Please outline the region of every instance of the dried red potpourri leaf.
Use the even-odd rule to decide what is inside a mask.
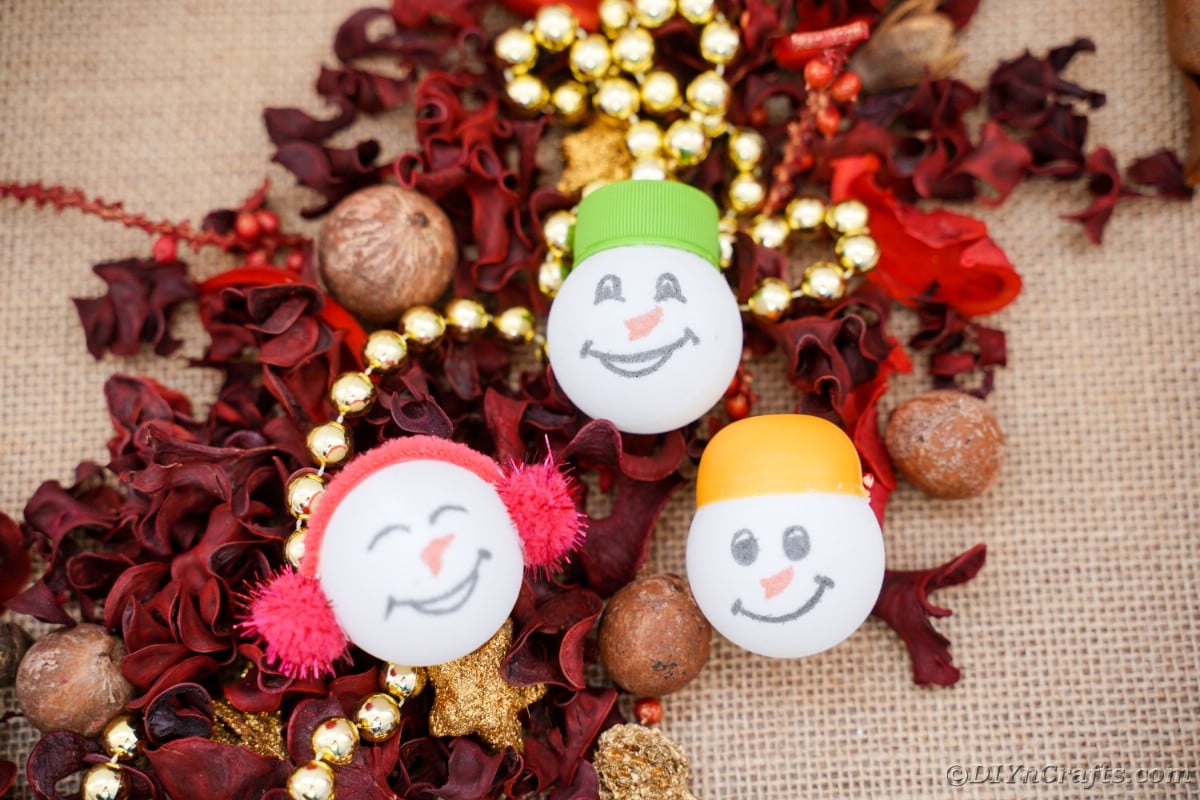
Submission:
[[[925,297],[948,304],[965,316],[972,317],[997,311],[1016,298],[1022,281],[1003,252],[987,235],[987,225],[974,218],[943,210],[925,212],[901,202],[877,184],[874,178],[879,168],[879,161],[874,155],[835,160],[831,196],[835,202],[852,197],[864,202],[870,210],[872,234],[880,244],[880,262],[868,275],[868,280],[885,288],[893,298],[910,306]]]
[[[101,757],[104,751],[97,741],[69,731],[52,731],[41,736],[32,749],[26,762],[26,777],[35,795],[43,800],[58,800],[61,796],[57,790],[57,783],[87,768],[89,756]]]
[[[0,605],[4,604],[20,592],[29,578],[31,565],[28,545],[20,528],[10,517],[0,512]]]
[[[1098,245],[1102,240],[1104,230],[1122,194],[1122,182],[1115,158],[1107,148],[1099,147],[1089,154],[1085,163],[1087,177],[1087,190],[1094,196],[1089,206],[1081,211],[1063,216],[1066,219],[1082,222],[1089,240]]]
[[[946,305],[932,302],[920,302],[917,306],[919,327],[908,343],[916,350],[930,350],[930,370],[934,378],[935,388],[954,388],[985,399],[993,388],[995,367],[1007,365],[1006,335],[1004,331],[967,320]],[[957,377],[978,369],[982,371],[982,379],[977,387],[969,389],[959,384]]]
[[[195,298],[195,289],[187,277],[187,266],[178,260],[161,265],[153,260],[127,259],[98,264],[92,270],[108,284],[108,292],[102,297],[73,300],[84,328],[89,352],[98,359],[107,351],[123,356],[137,355],[142,342],[151,343],[157,355],[168,355],[177,349],[183,342],[170,336],[169,325],[170,317],[181,302]]]
[[[882,589],[872,612],[896,631],[907,646],[912,660],[914,681],[919,685],[951,686],[959,680],[961,671],[953,665],[949,651],[950,642],[930,624],[929,618],[950,616],[953,611],[930,603],[928,595],[942,588],[962,584],[972,579],[983,566],[986,558],[986,545],[979,544],[949,562],[930,569],[906,571],[886,570]]]
[[[4,796],[11,787],[17,773],[17,765],[13,762],[4,759],[0,759],[0,797]]]
[[[284,786],[292,767],[286,762],[262,756],[247,747],[219,743],[203,738],[185,738],[169,742],[161,747],[147,751],[145,755],[167,795],[173,800],[211,800],[215,798],[246,798],[259,797],[272,788]]]
[[[532,583],[525,581],[511,616],[514,623],[514,639],[502,667],[505,680],[515,685],[526,686],[542,683],[577,690],[585,687],[585,642],[593,624],[603,610],[604,604],[599,595],[583,587],[561,587],[553,583]]]
[[[1195,188],[1187,184],[1183,172],[1183,165],[1173,151],[1162,149],[1152,154],[1135,160],[1126,170],[1127,179],[1131,182],[1152,188],[1157,196],[1172,199],[1189,200],[1194,196]]]

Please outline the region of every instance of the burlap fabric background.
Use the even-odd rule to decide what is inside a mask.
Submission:
[[[906,486],[896,494],[885,531],[892,567],[932,566],[983,540],[991,546],[988,565],[976,581],[934,596],[956,610],[937,626],[950,637],[964,679],[952,689],[914,687],[899,639],[876,620],[835,651],[800,662],[751,657],[717,637],[709,667],[694,685],[667,700],[664,729],[692,755],[695,793],[705,800],[894,797],[1200,797],[1197,755],[1198,575],[1197,340],[1200,336],[1200,231],[1196,204],[1141,201],[1120,207],[1101,249],[1087,243],[1080,228],[1058,218],[1088,202],[1080,187],[1037,182],[1022,187],[1001,209],[980,212],[1027,281],[1023,296],[996,321],[1008,330],[1011,362],[991,400],[1009,436],[1009,459],[1001,483],[979,500],[930,501]],[[319,107],[310,89],[335,27],[361,0],[265,2],[62,2],[0,1],[0,177],[75,184],[153,215],[197,221],[208,209],[235,204],[269,174],[287,223],[307,197],[269,158],[259,112],[265,104]],[[69,298],[101,291],[89,267],[99,260],[149,252],[147,237],[70,212],[58,215],[0,201],[0,509],[16,517],[40,480],[68,480],[77,461],[102,458],[109,430],[100,388],[113,371],[149,373],[206,403],[211,379],[175,359],[90,360]],[[1071,77],[1108,92],[1109,106],[1093,116],[1092,141],[1127,157],[1184,143],[1183,94],[1163,47],[1164,18],[1154,0],[986,0],[964,41],[968,56],[959,73],[978,86],[998,59],[1092,35],[1100,51],[1071,65]],[[690,498],[682,491],[656,532],[652,566],[681,572]],[[1024,768],[1061,779],[1056,783],[950,787],[946,770],[958,764]],[[1045,766],[1084,771],[1107,766],[1148,782],[1085,788]],[[20,720],[0,725],[0,753],[21,760],[33,736]],[[766,410],[787,409],[790,400],[773,367],[756,370]],[[408,124],[399,113],[371,126],[389,154],[403,148]],[[897,380],[889,405],[923,388],[925,377]],[[1172,784],[1139,769],[1188,771],[1187,782]],[[200,351],[194,320],[184,319],[188,355]]]

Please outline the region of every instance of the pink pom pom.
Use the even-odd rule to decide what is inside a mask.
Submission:
[[[262,640],[268,661],[278,666],[282,674],[302,679],[333,673],[333,663],[347,655],[346,635],[337,622],[327,599],[316,580],[287,567],[274,578],[254,589],[249,596],[248,615],[239,627]]]
[[[506,476],[497,486],[497,491],[516,525],[524,546],[525,562],[527,566],[547,569],[555,565],[572,550],[582,543],[584,536],[583,516],[578,512],[573,501],[570,483],[549,458],[544,463],[532,465],[511,465]]]

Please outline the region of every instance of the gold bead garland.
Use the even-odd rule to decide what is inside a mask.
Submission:
[[[140,750],[140,737],[129,714],[120,714],[107,723],[100,736],[101,743],[109,757],[109,761],[93,765],[85,772],[80,785],[80,797],[84,800],[123,800],[129,796],[129,782],[122,764],[133,759]]]
[[[550,112],[566,123],[576,123],[586,116],[589,101],[602,123],[624,127],[629,178],[644,180],[674,179],[676,171],[697,165],[707,158],[713,139],[726,134],[728,158],[736,173],[728,185],[719,237],[722,269],[732,264],[736,235],[741,229],[761,246],[782,250],[795,238],[812,238],[827,233],[835,237],[835,261],[818,261],[808,266],[794,291],[775,278],[762,282],[744,308],[760,320],[776,321],[788,313],[795,297],[828,304],[844,297],[849,280],[870,270],[878,262],[879,246],[869,234],[867,208],[855,200],[829,205],[814,197],[796,197],[781,215],[761,213],[770,195],[761,177],[767,142],[757,131],[729,126],[726,120],[731,90],[723,74],[740,50],[740,34],[710,0],[602,0],[598,9],[603,35],[586,33],[566,6],[544,6],[534,19],[505,31],[495,39],[494,54],[505,66],[508,99],[522,111],[532,114]],[[649,32],[677,15],[700,28],[700,55],[711,66],[694,77],[682,92],[675,74],[655,67],[655,41]],[[574,210],[558,210],[543,219],[543,236],[548,250],[537,274],[538,290],[553,299],[569,272],[571,231],[575,219]],[[552,91],[533,73],[542,51],[556,53],[567,50],[572,78]]]

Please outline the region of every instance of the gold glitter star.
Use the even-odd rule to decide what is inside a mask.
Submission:
[[[622,130],[610,124],[598,121],[563,137],[562,148],[565,163],[558,185],[559,190],[567,194],[574,194],[595,181],[612,181],[623,180],[629,176],[630,158]]]
[[[288,755],[283,741],[281,717],[280,712],[258,713],[241,712],[235,709],[228,700],[220,699],[213,702],[214,716],[214,723],[211,736],[212,740],[223,743],[245,745],[261,755],[277,759],[287,759]]]
[[[523,750],[522,727],[517,714],[545,694],[545,685],[517,687],[506,682],[501,675],[501,664],[512,642],[512,621],[507,619],[500,630],[485,644],[469,655],[451,662],[427,668],[428,677],[435,689],[435,697],[429,717],[430,732],[437,736],[458,736],[476,733],[495,750],[512,746],[519,752]]]

